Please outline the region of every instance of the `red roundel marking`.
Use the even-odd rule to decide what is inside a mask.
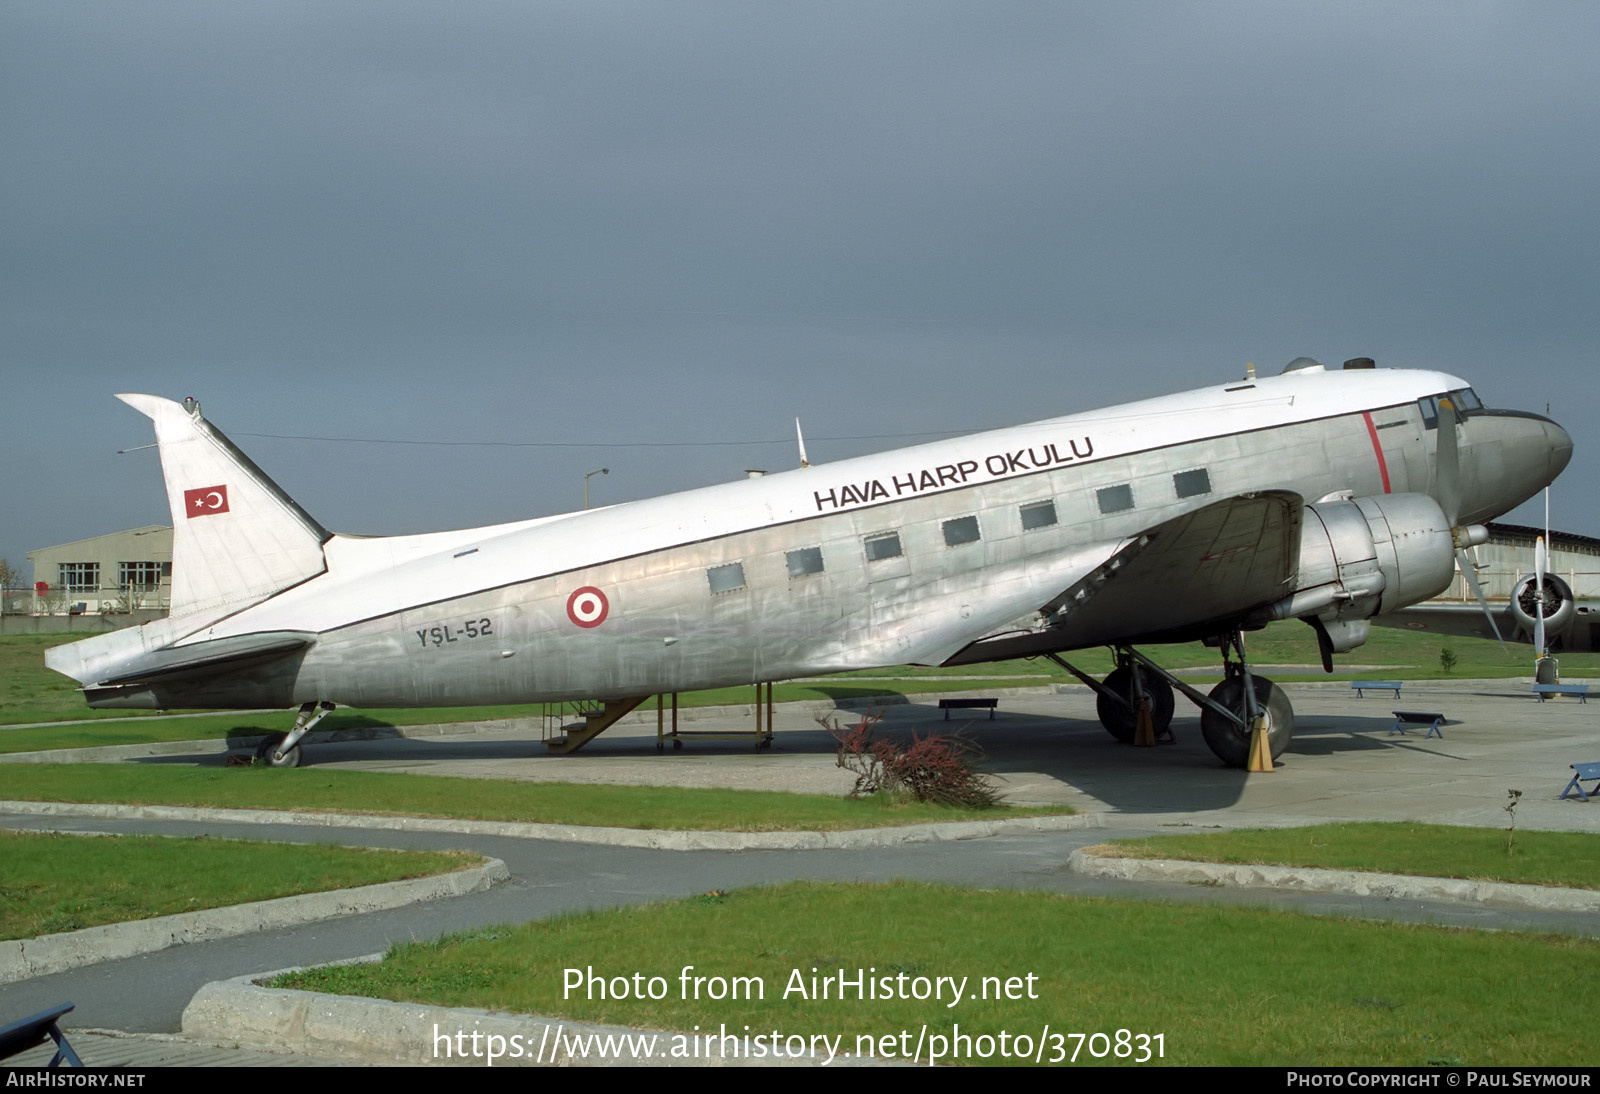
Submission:
[[[580,627],[589,628],[596,627],[606,619],[609,611],[609,603],[604,593],[596,587],[586,586],[575,590],[570,596],[567,602],[567,613],[571,621]]]

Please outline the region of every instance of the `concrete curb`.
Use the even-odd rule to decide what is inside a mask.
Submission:
[[[298,812],[87,803],[0,801],[0,813],[35,815],[264,824],[481,835],[673,851],[850,849],[985,838],[1010,832],[1061,831],[1103,827],[1103,819],[1097,812],[988,821],[950,822],[828,832],[797,831],[757,832],[677,831],[510,822]]]
[[[185,1037],[217,1043],[263,1047],[300,1054],[406,1065],[533,1066],[556,1064],[569,1066],[821,1066],[826,1057],[808,1054],[794,1058],[753,1055],[752,1045],[741,1036],[736,1056],[721,1055],[718,1033],[699,1032],[699,1045],[688,1035],[503,1013],[261,987],[256,982],[282,973],[266,973],[207,984],[197,992],[181,1017]],[[618,1055],[574,1054],[569,1050],[574,1038],[611,1037],[626,1051]],[[888,1061],[836,1057],[829,1066],[870,1066]],[[644,1057],[638,1050],[641,1038],[655,1040],[655,1058]],[[495,1037],[502,1057],[492,1063],[485,1058]],[[457,1047],[469,1052],[477,1034],[477,1058],[456,1056]],[[452,1053],[449,1058],[435,1057],[435,1048]],[[669,1055],[675,1046],[687,1054],[676,1058]],[[526,1055],[510,1058],[513,1048]]]
[[[158,951],[173,946],[241,935],[482,891],[511,876],[503,860],[491,859],[484,865],[450,873],[327,892],[306,894],[102,926],[28,939],[0,941],[0,984],[41,976],[87,965]]]
[[[1534,910],[1589,913],[1600,912],[1600,891],[1523,884],[1426,877],[1304,867],[1224,864],[1191,861],[1130,858],[1095,853],[1091,847],[1073,851],[1068,862],[1069,869],[1088,876],[1128,880],[1197,883],[1253,888],[1272,888],[1290,891],[1336,893],[1404,900],[1440,900],[1516,907]]]

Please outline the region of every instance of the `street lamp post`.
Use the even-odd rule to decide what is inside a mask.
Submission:
[[[609,468],[602,468],[588,473],[584,476],[584,508],[586,511],[589,507],[589,479],[596,474],[609,475]]]

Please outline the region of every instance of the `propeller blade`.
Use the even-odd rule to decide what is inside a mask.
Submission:
[[[1510,652],[1500,632],[1493,614],[1477,580],[1475,568],[1465,548],[1458,548],[1457,553],[1457,563],[1470,588],[1484,612],[1496,637],[1505,653],[1510,657]]]
[[[1545,656],[1546,647],[1545,618],[1545,577],[1547,566],[1547,552],[1545,540],[1542,536],[1536,539],[1535,552],[1535,579],[1536,601],[1538,611],[1534,641],[1537,658]]]
[[[1460,512],[1459,458],[1456,410],[1447,396],[1438,398],[1436,451],[1437,499],[1449,524],[1453,528],[1458,524]]]

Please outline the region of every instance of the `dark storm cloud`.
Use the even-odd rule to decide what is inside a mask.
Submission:
[[[1502,405],[1556,406],[1585,452],[1596,403],[1590,366],[1597,245],[1594,62],[1600,17],[1582,5],[1039,4],[145,4],[124,6],[11,3],[0,14],[0,134],[8,165],[0,180],[8,464],[0,555],[165,518],[151,454],[112,457],[113,449],[148,442],[147,424],[108,397],[116,389],[199,396],[230,432],[462,440],[697,440],[769,437],[780,443],[749,449],[421,449],[236,438],[320,518],[341,530],[398,531],[501,520],[579,504],[583,471],[610,464],[599,501],[642,496],[793,462],[786,438],[795,413],[815,437],[989,427],[1239,375],[1247,358],[1272,369],[1298,354],[1454,369]],[[1558,487],[1558,516],[1581,532],[1600,527],[1593,504]],[[899,442],[813,442],[813,458],[833,458]]]

